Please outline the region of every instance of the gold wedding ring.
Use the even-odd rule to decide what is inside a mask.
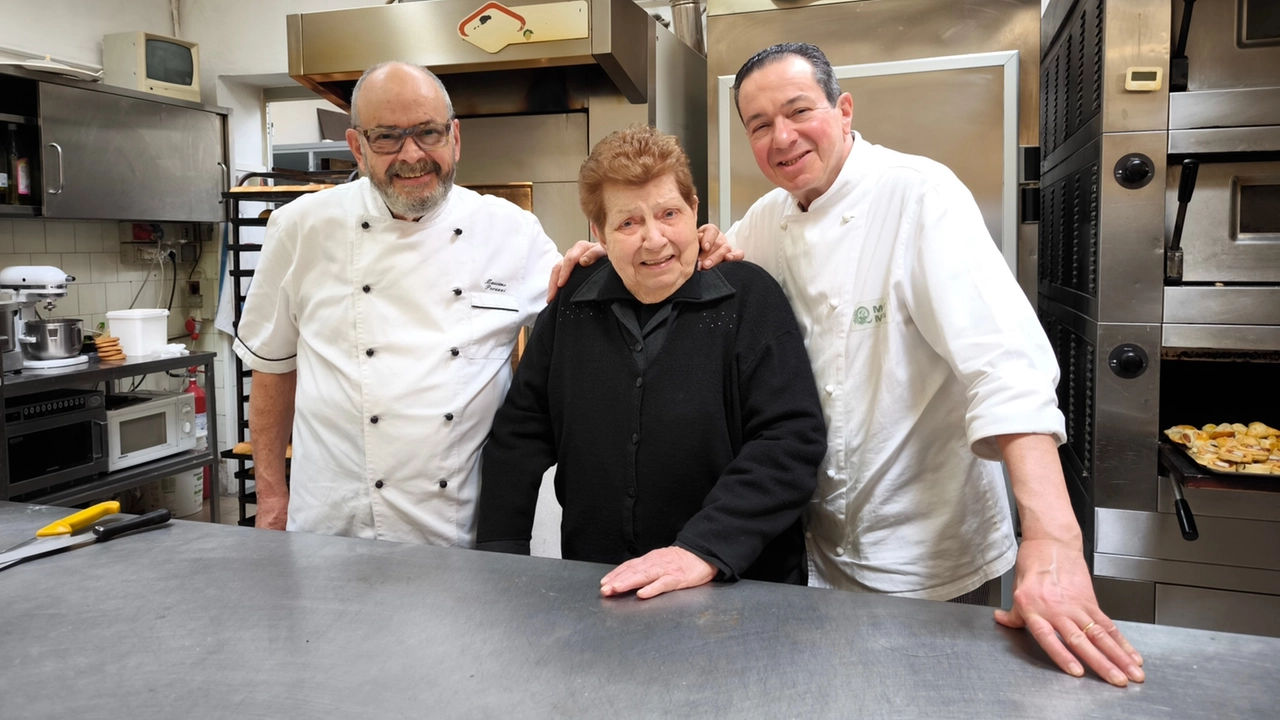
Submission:
[[[1082,632],[1086,634],[1091,628],[1095,626],[1096,622],[1091,621],[1091,622],[1082,628]]]

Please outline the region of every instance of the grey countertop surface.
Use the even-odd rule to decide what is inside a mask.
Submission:
[[[998,627],[988,609],[749,582],[685,590],[647,601],[599,598],[598,583],[607,566],[176,521],[162,527],[22,564],[0,572],[0,717],[9,718],[489,718],[759,717],[764,718],[1275,718],[1280,715],[1280,639],[1125,623],[1120,626],[1145,657],[1148,682],[1120,690],[1091,675],[1076,680],[1056,670],[1027,634]],[[0,502],[0,550],[23,540],[67,510]]]

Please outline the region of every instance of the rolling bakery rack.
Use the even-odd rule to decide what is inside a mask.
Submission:
[[[228,256],[234,312],[233,327],[238,331],[249,284],[243,281],[253,278],[254,269],[244,267],[244,255],[261,252],[261,242],[243,242],[242,233],[243,228],[261,228],[267,226],[270,211],[296,199],[353,179],[356,174],[343,169],[339,172],[251,172],[240,177],[235,187],[222,195],[230,206]],[[240,526],[254,526],[255,514],[249,514],[247,506],[256,505],[256,490],[248,490],[248,483],[254,479],[251,453],[237,453],[234,447],[222,452],[221,457],[236,464],[231,476],[236,479]],[[235,430],[236,446],[249,440],[248,432],[249,380],[253,372],[233,353],[236,395]],[[241,217],[242,203],[265,204],[273,207],[253,217]],[[288,478],[289,463],[286,459],[286,482]]]

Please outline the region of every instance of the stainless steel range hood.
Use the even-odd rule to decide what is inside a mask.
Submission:
[[[651,98],[654,62],[652,20],[633,0],[573,0],[549,3],[544,0],[510,0],[501,6],[482,0],[434,0],[287,16],[289,73],[294,79],[347,110],[352,86],[365,69],[382,61],[399,60],[425,66],[440,75],[583,67],[602,72],[630,103],[647,103]],[[487,32],[504,23],[513,23],[522,13],[534,17],[573,17],[575,30],[559,32],[570,39],[539,41],[539,35],[519,21],[520,40],[491,53],[464,36],[464,22],[472,19]]]

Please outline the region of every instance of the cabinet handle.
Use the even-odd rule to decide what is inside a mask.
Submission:
[[[56,190],[50,188],[46,189],[48,193],[54,195],[61,194],[64,188],[63,153],[61,146],[55,142],[51,142],[46,144],[57,151],[58,185]]]
[[[216,163],[223,171],[226,182],[224,188],[224,192],[229,192],[231,187],[231,176],[229,168],[225,163],[220,161]],[[219,200],[223,203],[226,203],[226,198]]]

